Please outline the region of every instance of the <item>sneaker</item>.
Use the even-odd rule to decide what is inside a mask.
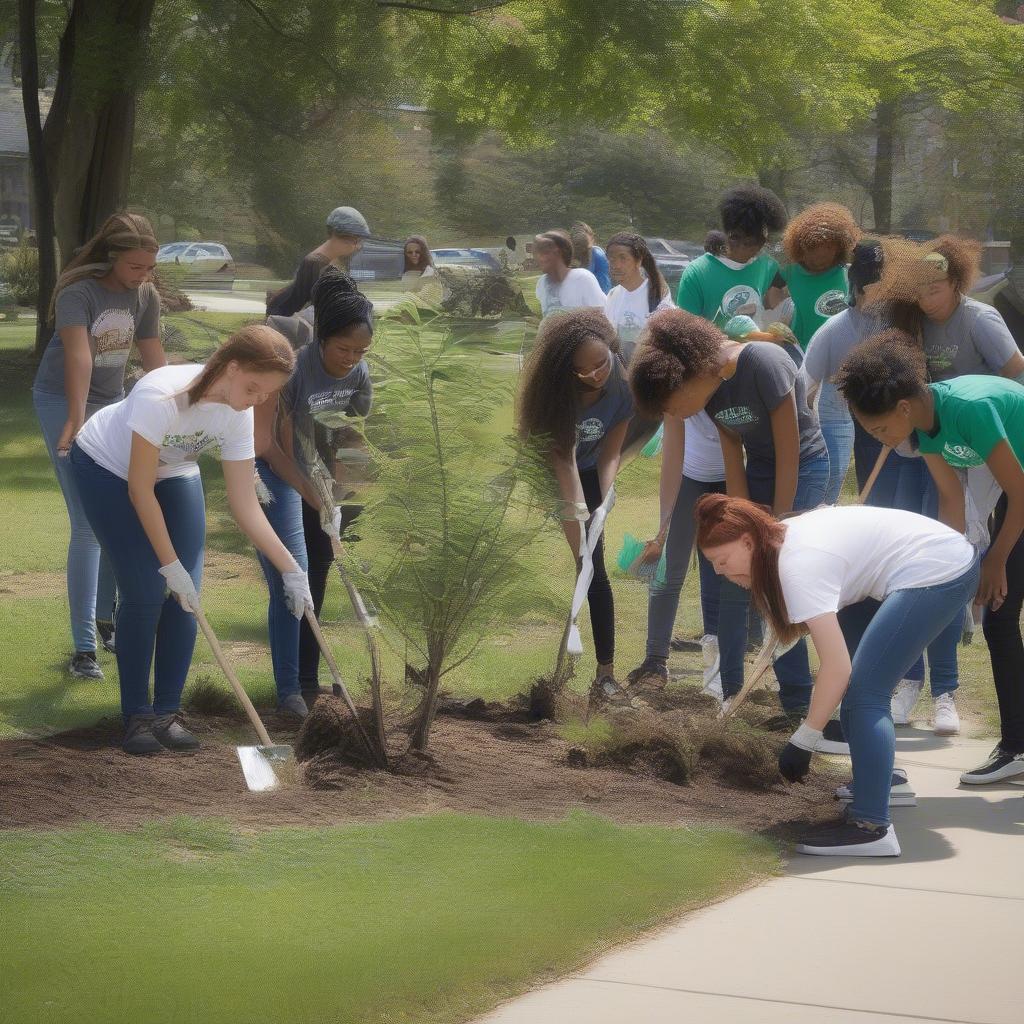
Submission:
[[[894,768],[892,775],[889,802],[889,807],[904,806],[917,806],[916,795],[909,783],[906,771],[901,768]],[[853,801],[852,781],[837,788],[835,792],[835,798],[843,804],[849,804]]]
[[[789,711],[785,711],[764,721],[760,727],[766,731],[776,733],[792,733],[801,725],[806,715],[807,709],[800,709]]]
[[[590,699],[592,703],[597,704],[603,703],[621,706],[632,706],[632,700],[630,695],[611,674],[606,674],[596,678],[592,684],[590,691]],[[652,678],[653,674],[649,672],[642,678],[647,679]]]
[[[702,692],[712,696],[722,704],[724,698],[723,689],[720,671],[720,656],[717,637],[712,635],[705,635],[701,641],[701,648],[703,660],[703,681]]]
[[[111,621],[101,620],[96,620],[95,625],[97,635],[104,649],[111,653],[115,653],[115,641],[114,626]]]
[[[883,826],[861,821],[844,820],[816,830],[803,838],[795,847],[796,852],[807,855],[830,856],[878,857],[899,857],[901,852],[898,840],[892,825]]]
[[[663,690],[668,680],[668,672],[667,665],[661,661],[654,660],[648,657],[635,669],[628,674],[626,683],[629,688],[638,690]],[[621,689],[618,683],[610,676],[600,677],[615,682],[615,687]]]
[[[67,669],[71,675],[77,678],[102,680],[105,676],[98,664],[95,651],[83,651],[74,653]]]
[[[911,722],[911,715],[923,689],[923,681],[903,679],[898,683],[891,700],[891,710],[894,726],[909,726]]]
[[[1004,751],[1002,747],[997,745],[984,763],[977,768],[963,773],[960,777],[960,783],[970,785],[981,785],[1001,781],[1019,776],[1024,774],[1024,753],[1014,754]]]
[[[155,719],[152,714],[130,715],[126,723],[124,738],[122,742],[122,750],[126,753],[132,755],[147,755],[161,753],[165,748],[156,737],[153,730]]]
[[[295,717],[299,719],[304,719],[309,715],[309,710],[306,701],[301,693],[292,693],[278,701],[277,707],[279,711]]]
[[[936,735],[943,736],[954,736],[960,733],[960,721],[953,693],[944,693],[934,698],[933,730]]]
[[[837,718],[827,722],[823,730],[823,736],[815,748],[817,752],[849,756],[849,746],[844,734],[841,723]]]
[[[153,735],[167,749],[178,751],[194,751],[200,747],[200,741],[181,724],[177,713],[156,716],[152,728]]]
[[[702,650],[702,640],[690,639],[679,636],[680,637],[673,637],[670,643],[671,650],[676,652],[697,653]]]

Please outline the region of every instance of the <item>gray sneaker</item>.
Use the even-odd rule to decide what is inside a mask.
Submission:
[[[278,701],[278,710],[285,713],[300,719],[304,719],[308,716],[309,712],[306,701],[301,693],[293,693]]]
[[[131,755],[145,755],[161,753],[165,748],[157,739],[153,731],[155,719],[152,714],[130,715],[126,723],[122,747],[124,752]]]
[[[75,652],[70,662],[68,670],[71,675],[77,678],[102,680],[105,676],[98,664],[95,651]]]
[[[156,716],[153,727],[153,733],[157,740],[167,749],[178,751],[194,751],[200,747],[200,741],[181,724],[177,713],[171,713],[163,715]]]

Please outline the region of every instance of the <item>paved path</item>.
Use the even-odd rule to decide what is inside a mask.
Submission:
[[[254,314],[265,315],[266,303],[263,294],[240,292],[233,293],[225,292],[186,292],[196,309],[201,311]],[[377,312],[382,312],[396,305],[401,300],[397,298],[374,299],[374,307]]]
[[[511,1002],[481,1020],[478,1024],[682,1024],[833,1024],[891,1024],[939,1022],[962,1024],[1020,1024],[1024,1019],[1024,801],[1021,789],[1010,784],[958,789],[958,772],[981,762],[994,744],[989,740],[943,740],[917,729],[898,731],[898,761],[907,769],[919,800],[917,808],[895,808],[893,814],[903,852],[901,859],[865,860],[793,856],[783,877],[685,918],[655,936],[604,956],[586,971]]]

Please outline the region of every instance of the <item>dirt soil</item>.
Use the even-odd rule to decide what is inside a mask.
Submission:
[[[552,820],[580,806],[621,823],[718,824],[788,836],[805,824],[835,818],[839,807],[831,797],[837,781],[836,769],[822,758],[805,786],[778,785],[767,792],[752,792],[728,786],[700,767],[690,784],[679,785],[615,766],[579,768],[569,766],[569,746],[552,723],[486,722],[438,716],[432,733],[429,758],[419,775],[394,775],[375,770],[340,770],[331,780],[338,788],[313,790],[304,784],[301,767],[294,782],[271,794],[248,793],[235,753],[235,743],[253,743],[245,723],[234,716],[192,715],[186,721],[203,742],[202,750],[190,755],[167,753],[147,758],[132,758],[119,750],[120,721],[115,719],[41,739],[19,739],[0,742],[0,824],[1,828],[64,826],[87,821],[125,829],[156,818],[178,815],[224,818],[252,830],[285,825],[313,827],[442,812],[480,813]],[[266,726],[277,742],[294,742],[296,728],[285,718],[267,712]]]

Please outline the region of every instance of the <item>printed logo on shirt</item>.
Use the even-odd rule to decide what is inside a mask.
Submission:
[[[307,405],[309,413],[316,422],[326,427],[336,427],[344,425],[348,418],[347,413],[355,388],[340,388],[312,394],[308,398]]]
[[[714,419],[729,428],[736,428],[741,426],[759,422],[759,419],[751,408],[744,406],[725,408],[714,414]]]
[[[135,321],[131,311],[124,309],[105,309],[96,319],[90,329],[90,333],[95,342],[95,367],[118,367],[126,364],[135,330]]]
[[[955,466],[966,467],[973,467],[983,465],[984,461],[975,450],[965,445],[957,445],[946,442],[943,447],[942,455],[945,461]]]
[[[754,316],[763,309],[759,293],[751,285],[736,285],[726,291],[721,299],[721,315],[729,320],[734,316],[742,314]],[[744,308],[752,305],[752,309]]]
[[[577,426],[577,444],[588,443],[598,441],[604,436],[605,430],[604,423],[599,418],[591,417],[580,422]]]
[[[643,328],[643,322],[632,310],[625,310],[621,316],[616,325],[618,336],[621,342],[625,344],[633,342],[638,338]]]
[[[926,354],[926,360],[930,371],[935,370],[945,370],[952,367],[958,351],[958,346],[955,345],[937,348],[929,348]]]
[[[848,307],[847,295],[844,291],[837,289],[832,289],[820,295],[815,304],[815,312],[821,317],[831,317],[841,312]]]
[[[167,449],[173,449],[181,453],[183,458],[187,459],[196,456],[207,448],[217,443],[217,438],[208,434],[203,429],[193,433],[184,435],[180,434],[165,434],[161,446]]]

